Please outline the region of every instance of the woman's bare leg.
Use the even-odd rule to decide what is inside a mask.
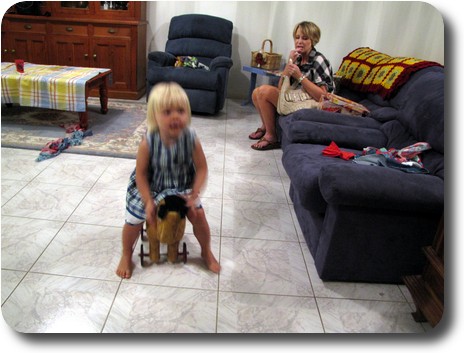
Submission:
[[[261,116],[261,112],[259,104],[260,104],[258,97],[259,97],[262,86],[260,86],[253,90],[252,95],[252,100],[254,105],[257,110],[262,122],[261,123],[260,127],[254,132],[249,135],[250,140],[251,139],[259,139],[263,137],[266,131],[266,129],[263,121]]]
[[[277,87],[268,85],[263,85],[265,86],[260,86],[258,92],[256,89],[253,93],[253,101],[260,115],[263,125],[265,132],[262,140],[253,145],[257,148],[265,147],[270,143],[277,141],[276,130],[275,126],[276,122],[275,118],[277,101],[278,101],[279,91]]]

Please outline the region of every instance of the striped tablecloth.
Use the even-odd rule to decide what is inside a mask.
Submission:
[[[103,72],[109,71],[109,69],[76,67],[49,65],[38,65],[30,63],[25,63],[24,68],[24,73],[17,73],[15,64],[10,62],[1,62],[1,99],[2,103],[17,103],[22,106],[28,106],[45,108],[68,111],[82,112],[86,112],[86,103],[85,88],[86,82],[99,74]]]

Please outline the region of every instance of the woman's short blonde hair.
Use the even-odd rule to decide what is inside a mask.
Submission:
[[[312,45],[314,48],[319,41],[321,36],[321,32],[319,27],[315,24],[312,22],[306,21],[305,21],[298,23],[295,27],[293,33],[293,38],[295,38],[299,27],[302,31],[304,35],[311,39]]]
[[[170,108],[183,108],[188,113],[189,125],[191,118],[191,110],[188,97],[184,89],[178,84],[174,82],[162,82],[153,87],[149,95],[147,106],[147,128],[150,133],[158,130],[158,124],[156,118],[163,110]]]

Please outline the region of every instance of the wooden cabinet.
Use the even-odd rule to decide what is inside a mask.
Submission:
[[[19,58],[35,58],[35,63],[40,64],[46,64],[48,60],[47,57],[47,52],[48,44],[46,38],[46,27],[44,23],[37,23],[28,19],[20,19],[11,23],[8,22],[8,33],[3,30],[4,21],[2,24],[2,33],[1,37],[2,43],[2,61],[9,61],[11,62]]]
[[[146,5],[138,1],[54,1],[45,3],[43,10],[46,11],[50,11],[53,15],[57,15],[62,17],[77,16],[84,18],[92,17],[93,18],[114,20],[118,19],[129,20],[140,20],[146,18],[145,13]],[[143,8],[143,15],[139,10]]]
[[[109,67],[113,68],[112,86],[116,89],[123,90],[128,89],[127,85],[130,81],[131,71],[127,69],[130,65],[131,49],[131,43],[129,39],[98,38],[94,38],[92,45],[93,49],[93,54],[92,59],[102,67]]]
[[[417,310],[413,313],[413,318],[418,322],[423,322],[428,321],[433,328],[441,321],[444,309],[444,217],[442,217],[432,245],[423,249],[426,259],[426,264],[422,274],[418,275],[405,276],[403,280],[411,294]]]
[[[50,62],[54,64],[68,66],[94,66],[89,59],[90,48],[89,43],[88,26],[86,23],[72,22],[68,21],[62,22],[57,22],[49,23],[49,42],[50,46],[49,55]]]
[[[138,99],[145,93],[146,85],[145,81],[146,73],[146,2],[130,1],[123,2],[103,1],[91,1],[87,2],[73,1],[55,2],[44,2],[40,12],[49,16],[20,15],[16,13],[9,13],[4,16],[2,23],[2,61],[13,61],[19,58],[33,63],[59,65],[110,68],[113,72],[111,81],[108,87],[108,96],[112,98]],[[91,94],[98,95],[98,91]]]

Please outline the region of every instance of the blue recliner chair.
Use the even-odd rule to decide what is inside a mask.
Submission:
[[[216,115],[224,106],[226,95],[229,71],[233,64],[231,57],[232,51],[231,41],[232,37],[233,23],[224,19],[207,15],[194,14],[176,16],[171,19],[165,52],[157,51],[148,53],[147,90],[147,98],[152,87],[159,82],[173,81],[178,83],[185,89],[190,101],[192,112]],[[200,63],[206,65],[209,69],[185,67],[174,67],[177,57],[184,56],[196,57]]]

